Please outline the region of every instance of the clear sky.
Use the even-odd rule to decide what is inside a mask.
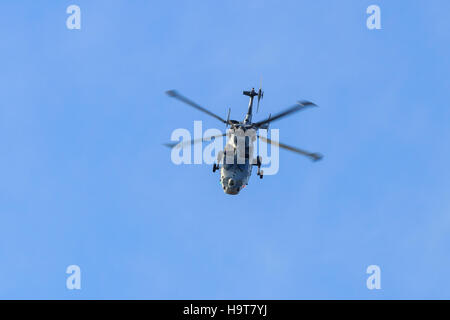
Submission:
[[[450,61],[450,1],[417,1],[331,1],[105,1],[22,1],[4,0],[0,5],[0,298],[54,298],[247,299],[362,298],[450,298],[450,146]],[[239,196],[224,195],[217,175],[206,165],[175,166],[170,159],[170,151],[162,146],[175,128],[193,129],[193,120],[203,120],[204,128],[223,128],[219,122],[164,95],[165,90],[176,89],[224,117],[231,106],[233,119],[243,119],[248,101],[241,90],[257,86],[262,75],[265,96],[257,120],[306,98],[321,106],[275,123],[283,142],[325,154],[318,164],[281,149],[279,174],[261,180],[254,176]],[[82,269],[82,290],[66,289],[66,267],[74,263]],[[66,29],[66,8],[73,3],[81,7],[81,30]],[[370,264],[381,267],[381,290],[366,289],[366,269]],[[368,30],[366,8],[372,4],[380,5],[382,30]]]

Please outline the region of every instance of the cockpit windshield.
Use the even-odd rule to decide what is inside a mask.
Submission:
[[[229,170],[237,169],[241,171],[243,171],[247,170],[248,166],[248,163],[244,164],[237,164],[233,163],[235,164],[224,164],[224,169],[228,171]]]

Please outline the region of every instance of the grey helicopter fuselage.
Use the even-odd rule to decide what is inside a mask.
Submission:
[[[251,124],[252,118],[253,98],[258,95],[253,88],[251,92],[243,92],[250,97],[248,111],[243,122],[234,122],[227,133],[228,140],[223,152],[219,153],[218,157],[218,161],[220,165],[220,182],[225,193],[232,195],[236,195],[248,184],[252,171],[252,167],[258,163],[258,159],[253,159],[253,146],[256,139],[256,130]]]
[[[235,195],[247,185],[252,173],[252,168],[254,164],[253,155],[253,144],[256,139],[256,135],[254,134],[239,136],[234,129],[230,129],[228,141],[224,151],[219,154],[219,158],[218,160],[221,165],[220,174],[220,182],[225,193]]]

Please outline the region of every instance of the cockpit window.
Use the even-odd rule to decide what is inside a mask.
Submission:
[[[245,171],[248,167],[248,166],[247,162],[246,164],[224,164],[224,169],[227,170],[237,169],[241,171]]]

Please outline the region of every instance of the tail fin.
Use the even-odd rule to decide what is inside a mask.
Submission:
[[[243,95],[249,96],[250,97],[254,97],[258,95],[259,94],[255,92],[253,88],[252,91],[243,91]]]

